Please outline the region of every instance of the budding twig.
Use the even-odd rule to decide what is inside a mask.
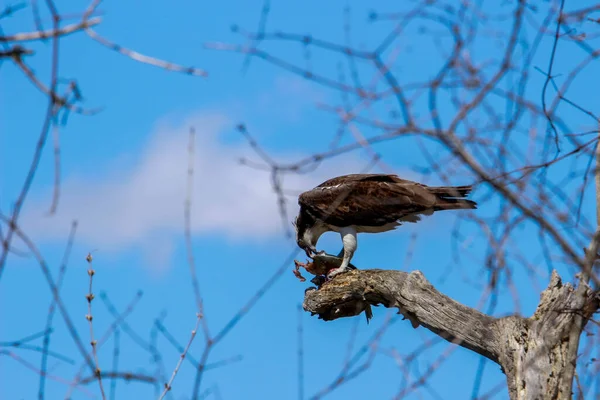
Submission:
[[[92,347],[93,358],[95,365],[94,375],[97,377],[102,397],[103,400],[106,400],[105,392],[103,387],[101,369],[100,371],[97,350],[97,342],[94,337],[93,320],[92,307],[92,303],[94,296],[92,289],[93,277],[95,273],[92,264],[93,259],[91,253],[88,253],[86,260],[89,265],[89,269],[87,270],[89,277],[89,292],[86,296],[88,303],[88,314],[85,316],[89,323],[90,333],[90,343]]]
[[[195,337],[202,317],[203,316],[199,313],[196,314],[197,318],[196,323],[194,330],[192,330],[190,338],[187,345],[182,354],[181,352],[180,358],[175,368],[169,381],[165,383],[164,390],[158,400],[162,400],[171,389],[172,388],[172,384],[184,360]]]

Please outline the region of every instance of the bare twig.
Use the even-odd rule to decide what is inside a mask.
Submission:
[[[203,301],[197,276],[192,240],[191,227],[192,197],[193,190],[195,142],[195,129],[192,127],[189,132],[188,153],[188,162],[187,177],[186,194],[184,210],[184,220],[185,226],[184,230],[188,265],[191,278],[191,282],[198,314],[200,316],[205,338],[208,339],[210,334],[207,322],[204,313]]]
[[[102,20],[99,16],[88,20],[73,24],[57,29],[53,29],[44,31],[26,32],[13,35],[4,36],[0,36],[0,43],[33,41],[48,38],[54,38],[71,34],[99,24]]]
[[[98,34],[92,29],[88,27],[84,30],[92,39],[106,47],[123,55],[135,61],[155,66],[163,69],[186,74],[205,77],[209,74],[204,70],[193,67],[186,67],[158,59],[153,57],[147,56],[133,50],[121,46],[104,38]]]
[[[165,387],[163,392],[159,398],[159,400],[162,400],[165,396],[172,388],[172,384],[185,358],[194,339],[202,317],[201,313],[197,313],[197,318],[195,328],[192,330],[190,338],[187,345],[182,354],[181,352],[180,358],[175,368],[169,381],[165,383]]]
[[[93,258],[90,252],[86,257],[89,267],[87,271],[89,278],[89,292],[86,296],[88,304],[88,314],[85,316],[89,323],[90,339],[90,343],[92,347],[92,352],[94,360],[95,366],[94,374],[98,381],[101,394],[102,398],[105,400],[106,397],[102,381],[102,377],[98,359],[97,342],[94,337],[93,319],[92,308],[92,302],[95,297],[92,290],[93,276],[95,275],[95,271],[92,265]]]

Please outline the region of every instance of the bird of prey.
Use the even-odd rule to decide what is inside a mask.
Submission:
[[[471,186],[451,186],[431,187],[420,183],[402,179],[396,175],[388,174],[351,174],[329,179],[313,189],[300,194],[298,202],[300,209],[294,223],[296,231],[296,240],[299,247],[303,249],[311,259],[317,254],[324,254],[324,251],[317,251],[316,246],[318,240],[323,233],[333,231],[340,233],[343,244],[343,248],[338,257],[344,256],[339,267],[331,270],[327,275],[328,280],[349,269],[350,262],[357,247],[357,233],[378,233],[393,230],[404,222],[419,222],[421,215],[431,215],[436,211],[462,209],[476,209],[478,204],[465,198],[471,190]]]

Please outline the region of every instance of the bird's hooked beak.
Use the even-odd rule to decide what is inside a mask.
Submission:
[[[305,220],[300,222],[300,215],[294,222],[296,229],[296,241],[298,246],[305,251],[308,258],[314,259],[314,256],[320,254],[324,253],[317,250],[316,248],[316,244],[318,240],[322,233],[318,226],[315,226],[315,223],[307,224]]]
[[[297,243],[300,248],[304,250],[307,256],[307,257],[311,258],[315,257],[313,256],[318,253],[315,246],[314,245],[310,245],[303,240],[298,240]]]

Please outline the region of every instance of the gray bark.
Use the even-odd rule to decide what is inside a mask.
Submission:
[[[371,305],[381,304],[389,308],[397,308],[415,327],[422,326],[445,339],[475,352],[499,364],[506,375],[510,399],[571,399],[579,337],[591,315],[599,309],[599,295],[583,283],[576,289],[570,284],[563,284],[557,273],[553,272],[548,288],[543,292],[536,312],[529,318],[514,316],[494,318],[457,302],[439,292],[431,285],[420,271],[372,270],[356,270],[341,274],[317,289],[313,288],[306,291],[303,308],[327,321],[339,318],[358,315],[364,311],[369,315]]]

